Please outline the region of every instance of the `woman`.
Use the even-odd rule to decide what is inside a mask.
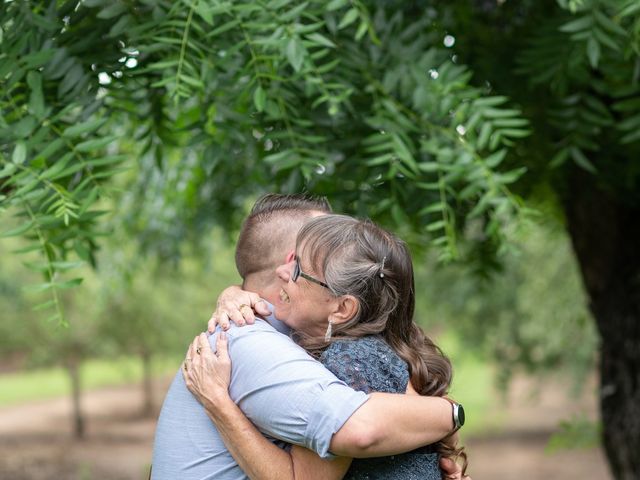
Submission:
[[[312,220],[299,232],[295,257],[289,263],[278,268],[277,274],[282,283],[279,301],[274,304],[276,317],[293,329],[298,342],[349,385],[362,391],[415,392],[425,395],[444,395],[450,384],[451,369],[448,361],[412,320],[415,300],[411,259],[406,245],[394,236],[371,223],[342,216],[330,215]],[[230,410],[236,417],[213,416],[227,446],[245,472],[252,478],[263,478],[260,466],[275,461],[282,462],[283,473],[291,462],[290,455],[304,455],[295,448],[290,452],[282,451],[255,431],[244,437],[238,433],[228,434],[225,418],[237,418],[238,411],[225,398],[228,376],[224,340],[220,340],[218,356],[222,363],[213,361],[211,373],[221,380],[204,392],[201,380],[185,372],[186,384],[205,406],[211,405],[211,397],[217,398],[216,410]],[[401,455],[353,461],[345,478],[360,479],[440,478],[437,454],[426,449]],[[319,478],[330,478],[324,468],[331,470],[331,478],[340,478],[351,461],[347,459],[334,460],[328,467],[325,460],[311,458],[309,470]],[[451,457],[462,452],[442,443],[435,447],[439,453]],[[208,355],[203,343],[192,346],[188,357],[195,359],[197,349]],[[249,441],[252,446],[251,454],[243,448]],[[256,454],[255,442],[261,445]]]

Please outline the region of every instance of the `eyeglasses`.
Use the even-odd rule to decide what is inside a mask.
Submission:
[[[299,277],[301,277],[307,280],[322,286],[330,290],[330,287],[326,283],[319,280],[310,275],[303,272],[301,268],[299,259],[296,255],[293,260],[295,261],[294,268],[291,278],[293,282],[296,282]]]

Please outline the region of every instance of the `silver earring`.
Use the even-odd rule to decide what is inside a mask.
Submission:
[[[331,338],[332,334],[332,323],[333,322],[329,321],[327,330],[326,331],[325,336],[324,338],[325,342],[329,342]]]

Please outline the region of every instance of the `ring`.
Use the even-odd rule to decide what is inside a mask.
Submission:
[[[243,307],[246,307],[251,309],[251,307],[249,305],[245,304],[241,304],[238,308],[239,311],[241,311]]]
[[[199,356],[201,353],[201,348],[199,345],[196,350],[196,352]]]

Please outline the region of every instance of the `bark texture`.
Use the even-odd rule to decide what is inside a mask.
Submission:
[[[600,406],[603,425],[603,443],[614,478],[623,480],[640,479],[640,209],[637,203],[626,203],[599,186],[597,177],[575,170],[570,180],[565,205],[568,227],[590,302],[590,308],[595,318],[600,336]]]
[[[67,364],[67,370],[70,376],[72,392],[72,404],[73,426],[73,431],[76,438],[80,439],[84,437],[85,433],[85,424],[81,406],[81,390],[80,367],[80,362],[77,358],[73,357],[68,359]]]
[[[152,361],[151,354],[145,350],[141,354],[143,369],[143,395],[144,399],[143,403],[142,416],[149,417],[153,416],[153,394],[152,371],[151,367]]]

